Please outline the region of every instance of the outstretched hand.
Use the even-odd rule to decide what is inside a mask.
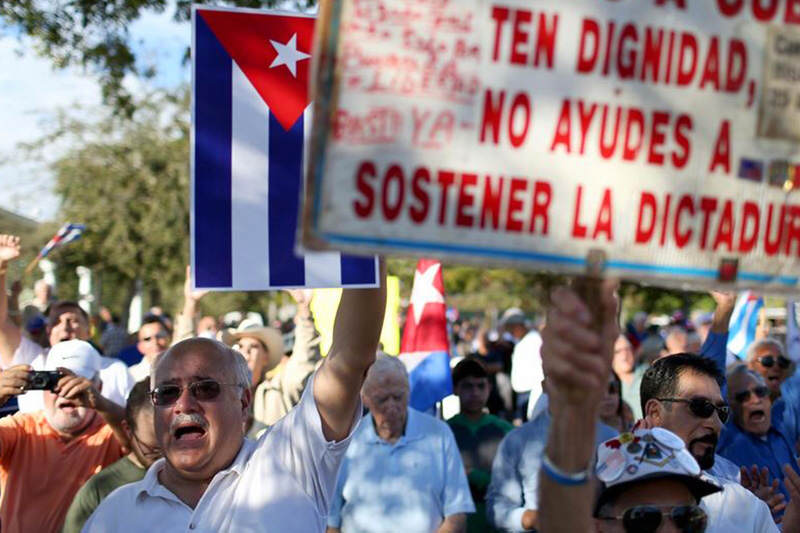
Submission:
[[[186,273],[184,287],[184,293],[185,303],[190,301],[194,303],[198,301],[210,291],[206,290],[197,290],[192,287],[191,269],[190,265],[186,265]]]
[[[613,353],[613,344],[619,334],[616,309],[618,304],[616,295],[617,281],[604,280],[600,292],[601,302],[595,302],[602,310],[601,330],[597,331],[593,325],[593,317],[586,303],[582,301],[574,291],[565,287],[556,288],[552,293],[545,326],[542,335],[543,341],[541,351],[544,370],[550,384],[550,392],[563,397],[557,401],[575,404],[597,403],[606,389]]]
[[[784,485],[789,494],[789,503],[783,516],[783,522],[782,531],[787,532],[796,532],[800,531],[800,475],[788,464],[783,465],[784,475]]]
[[[5,234],[0,234],[0,268],[4,267],[9,262],[18,258],[20,254],[20,239],[18,236]]]
[[[778,479],[773,479],[770,483],[770,477],[768,469],[764,466],[760,471],[756,465],[752,465],[749,469],[746,467],[740,467],[741,477],[741,483],[743,487],[749,490],[768,505],[773,516],[779,515],[786,507],[786,503],[784,495],[780,492]]]

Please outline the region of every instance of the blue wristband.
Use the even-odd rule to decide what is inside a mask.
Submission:
[[[589,467],[585,470],[575,473],[569,473],[562,470],[552,463],[546,453],[543,454],[542,467],[545,474],[558,484],[569,486],[576,486],[585,484],[589,478]]]

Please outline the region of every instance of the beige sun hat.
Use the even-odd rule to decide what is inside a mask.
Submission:
[[[284,352],[283,347],[283,339],[281,334],[277,329],[270,327],[266,327],[254,320],[246,319],[235,329],[229,329],[223,330],[221,337],[221,341],[229,346],[233,346],[241,339],[245,337],[250,337],[255,338],[262,342],[267,348],[269,360],[266,370],[270,370],[276,366],[281,361]]]

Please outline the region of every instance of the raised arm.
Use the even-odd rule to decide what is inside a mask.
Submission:
[[[613,344],[618,334],[615,287],[612,283],[605,282],[602,292],[603,301],[598,303],[604,318],[601,331],[593,330],[591,316],[587,307],[573,291],[563,288],[554,291],[547,317],[547,326],[543,332],[542,356],[545,373],[548,377],[552,422],[542,468],[539,513],[539,522],[541,531],[570,533],[593,531],[592,509],[594,496],[593,475],[588,471],[594,455],[596,409],[607,385],[613,351]]]
[[[181,341],[195,336],[195,324],[197,305],[198,301],[209,291],[205,290],[195,290],[192,288],[191,267],[187,264],[184,288],[184,303],[181,312],[177,315],[172,340],[172,345]]]
[[[726,373],[727,344],[730,319],[736,302],[736,292],[729,292],[711,291],[710,294],[716,303],[716,307],[712,319],[711,327],[708,335],[700,350],[699,355],[714,360],[724,380]],[[726,385],[723,385],[723,397],[726,393]]]
[[[324,362],[316,374],[314,384],[314,396],[321,417],[324,437],[328,440],[342,440],[347,436],[352,424],[365,374],[375,359],[385,311],[386,298],[385,277],[385,263],[381,260],[380,273],[380,287],[376,289],[347,289],[343,291],[335,321],[332,346]]]
[[[12,321],[9,315],[9,304],[6,286],[7,272],[10,262],[18,258],[20,254],[20,240],[18,236],[0,234],[0,366],[7,367],[11,365],[16,350],[21,340],[20,328]]]
[[[312,291],[308,289],[288,290],[298,306],[294,319],[295,327],[294,334],[295,338],[291,356],[280,375],[281,391],[285,405],[294,406],[299,402],[309,377],[313,372],[318,362],[321,358],[320,345],[320,337],[315,327],[310,307]]]

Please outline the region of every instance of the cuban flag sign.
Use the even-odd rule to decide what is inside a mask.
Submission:
[[[426,411],[452,392],[452,381],[449,362],[449,348],[444,290],[441,263],[428,259],[421,259],[416,268],[408,310],[402,338],[399,358],[404,362],[409,374],[410,390],[409,404],[417,410]]]
[[[375,257],[353,257],[331,252],[297,254],[296,243],[299,205],[305,164],[304,145],[312,121],[308,85],[315,18],[302,15],[249,10],[195,7],[193,13],[192,197],[192,276],[195,288],[221,290],[263,290],[299,287],[376,287],[378,282],[378,263]]]

